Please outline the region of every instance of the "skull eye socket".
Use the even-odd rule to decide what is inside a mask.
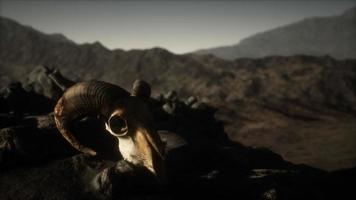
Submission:
[[[109,121],[109,125],[112,132],[117,136],[123,136],[127,134],[127,129],[128,131],[126,120],[125,120],[119,116],[112,116]]]

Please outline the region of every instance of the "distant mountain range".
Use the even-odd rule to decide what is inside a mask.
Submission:
[[[338,16],[326,17],[318,17],[308,18],[295,23],[256,34],[242,40],[238,44],[230,46],[225,46],[207,49],[199,50],[193,53],[200,54],[211,54],[224,59],[233,59],[245,57],[252,58],[257,58],[276,55],[288,56],[301,54],[308,55],[319,56],[328,55],[338,59],[356,58],[356,7],[351,9]]]
[[[225,129],[231,139],[253,147],[265,146],[271,149],[290,161],[309,164],[326,169],[333,169],[356,166],[356,128],[355,124],[356,116],[356,60],[336,60],[329,56],[274,56],[258,59],[243,58],[232,61],[223,60],[211,55],[200,55],[194,54],[176,55],[164,49],[159,48],[125,51],[119,49],[115,50],[109,50],[98,42],[90,44],[77,44],[61,34],[44,34],[28,26],[22,25],[8,18],[0,17],[0,87],[13,80],[18,80],[25,83],[42,79],[32,72],[41,64],[60,69],[64,76],[76,81],[94,79],[108,81],[119,85],[129,90],[134,80],[138,78],[151,82],[154,93],[161,92],[165,93],[174,89],[182,96],[187,97],[194,94],[202,101],[207,102],[219,108],[217,115],[225,124]]]

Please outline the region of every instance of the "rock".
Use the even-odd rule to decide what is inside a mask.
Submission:
[[[54,113],[53,112],[46,115],[41,115],[27,116],[23,118],[24,123],[28,123],[32,122],[33,126],[36,126],[37,129],[42,130],[56,130],[57,128],[55,124],[54,115]]]
[[[65,89],[69,87],[74,84],[74,82],[62,76],[58,69],[51,69],[45,66],[40,65],[36,68],[30,73],[28,77],[25,81],[25,85],[24,86],[27,91],[31,91],[44,96],[54,101],[57,101],[60,97]]]
[[[3,103],[0,111],[5,113],[12,112],[16,115],[21,115],[25,113],[31,113],[35,114],[44,113],[52,111],[54,103],[47,98],[38,94],[33,92],[29,92],[25,90],[20,82],[15,82],[3,87],[0,91],[0,99],[2,99]]]
[[[8,165],[9,165],[9,163],[13,162],[14,158],[16,157],[14,154],[15,146],[13,143],[11,129],[1,129],[0,132],[0,170]]]
[[[116,199],[125,196],[136,194],[151,194],[159,191],[158,183],[154,176],[145,168],[139,168],[123,160],[121,160],[112,167],[107,168],[102,171],[92,180],[91,185],[93,186],[94,190],[99,192],[107,197],[111,199]]]
[[[176,91],[172,90],[173,91],[170,91],[164,95],[164,98],[169,100],[173,101],[178,98],[178,93]]]
[[[12,167],[21,164],[36,162],[41,162],[48,159],[54,159],[60,156],[67,156],[76,152],[60,134],[55,126],[55,123],[52,115],[31,116],[25,117],[21,120],[19,125],[7,127],[0,130],[0,137],[1,151],[13,156],[1,159],[2,167]]]
[[[4,165],[9,166],[18,165],[19,163],[34,162],[41,162],[47,159],[53,159],[59,156],[68,155],[72,154],[74,152],[72,148],[59,134],[56,129],[44,130],[46,129],[39,129],[37,127],[24,125],[24,126],[9,127],[7,128],[1,129],[0,135],[8,135],[3,142],[11,145],[9,150],[15,155],[8,161],[3,161]]]
[[[3,128],[11,126],[19,125],[21,122],[21,117],[16,115],[13,113],[0,113],[0,128]]]
[[[199,108],[193,108],[188,105],[176,97],[174,101],[169,100],[164,97],[160,101],[161,103],[152,104],[155,116],[158,131],[161,130],[173,132],[177,134],[186,140],[191,142],[197,140],[214,140],[217,142],[226,142],[227,138],[226,134],[220,121],[216,120],[214,116],[216,109],[205,104],[197,102],[200,105]]]
[[[206,104],[205,104],[201,102],[196,102],[194,103],[190,106],[194,109],[204,110],[208,108],[207,107]]]
[[[174,103],[168,102],[164,104],[163,107],[162,107],[165,112],[171,115],[174,114],[175,110],[176,107]]]
[[[11,83],[5,87],[1,88],[0,92],[0,96],[2,97],[4,104],[3,108],[2,106],[2,111],[5,112],[10,112],[12,111],[18,113],[23,113],[27,104],[28,94],[23,88],[21,83],[19,82],[14,82],[12,83]]]
[[[13,83],[12,79],[6,76],[2,75],[0,75],[0,87],[7,85],[9,85],[12,81]],[[0,66],[1,68],[1,64]]]
[[[0,190],[2,200],[3,199],[36,199],[40,200],[49,199],[65,200],[88,199],[103,199],[100,195],[92,191],[89,184],[96,174],[108,167],[114,164],[111,162],[103,161],[99,162],[95,159],[84,155],[78,155],[55,160],[51,162],[23,167],[6,171],[6,173],[0,172],[1,185]]]
[[[164,98],[164,95],[161,93],[153,93],[152,96],[153,99],[157,101],[162,102]]]
[[[56,86],[60,88],[62,91],[62,92],[66,90],[68,88],[75,84],[75,82],[63,76],[58,69],[54,69],[52,73],[48,74],[48,76]]]
[[[52,70],[45,66],[38,66],[30,73],[25,82],[24,88],[25,87],[27,91],[33,91],[46,97],[50,99],[58,99],[61,94],[62,94],[62,90],[56,86],[48,76],[52,71]]]
[[[186,140],[177,134],[166,130],[162,130],[158,131],[158,135],[159,134],[161,139],[165,144],[166,151],[169,152],[169,151],[177,148],[188,144]]]
[[[197,98],[193,96],[189,97],[185,102],[185,104],[188,106],[190,106],[197,102]]]

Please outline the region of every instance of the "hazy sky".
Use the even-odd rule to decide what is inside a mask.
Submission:
[[[189,1],[185,0],[177,1],[156,1],[152,0],[146,1],[90,1],[78,0],[73,2],[68,0],[50,1],[39,0],[35,1],[12,1],[0,0],[0,15],[14,19],[23,24],[29,25],[46,33],[62,33],[70,39],[78,43],[99,41],[109,49],[122,48],[120,49],[148,48],[159,46],[176,53],[183,53],[204,48],[236,44],[242,39],[255,33],[291,23],[310,16],[327,16],[340,14],[345,10],[356,5],[356,1],[305,1],[248,1],[196,1]]]

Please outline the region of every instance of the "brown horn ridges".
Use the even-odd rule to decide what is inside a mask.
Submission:
[[[57,103],[55,107],[55,119],[57,127],[62,135],[73,147],[82,152],[87,154],[94,155],[97,153],[90,148],[82,145],[77,139],[75,135],[71,130],[72,124],[74,121],[90,115],[92,116],[101,115],[107,118],[110,114],[110,111],[115,102],[117,102],[120,98],[127,97],[130,95],[127,91],[115,85],[108,83],[100,81],[91,81],[85,82],[78,83],[67,89]]]

